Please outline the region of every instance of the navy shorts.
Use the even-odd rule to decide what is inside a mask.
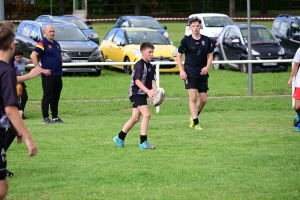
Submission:
[[[139,106],[147,105],[147,95],[134,95],[130,97],[129,98],[132,103],[132,107],[134,108],[137,108]]]
[[[208,84],[208,78],[195,78],[189,77],[191,78],[186,78],[188,79],[184,81],[185,87],[187,89],[197,89],[199,93],[207,93],[208,89],[209,91]]]
[[[6,129],[4,128],[0,128],[0,150],[1,154],[0,159],[0,180],[2,180],[6,179],[6,166],[7,168],[6,154],[4,146],[5,140],[5,133]]]

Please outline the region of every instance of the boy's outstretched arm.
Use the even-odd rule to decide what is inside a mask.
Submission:
[[[17,76],[17,83],[21,83],[25,81],[35,77],[39,75],[40,73],[41,75],[41,68],[39,67],[34,67],[29,73],[22,76]]]
[[[5,109],[6,114],[11,122],[14,128],[13,129],[15,130],[18,137],[18,141],[20,142],[20,138],[21,136],[22,140],[25,140],[25,142],[29,152],[28,151],[28,156],[34,156],[37,152],[37,147],[32,138],[30,133],[26,127],[19,113],[18,109],[16,105],[9,105],[11,106],[6,106]]]

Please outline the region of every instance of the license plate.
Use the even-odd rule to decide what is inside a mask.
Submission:
[[[70,62],[75,63],[84,63],[89,61],[86,60],[73,60]]]
[[[263,66],[272,66],[277,65],[277,63],[273,63],[271,62],[269,63],[262,63]]]

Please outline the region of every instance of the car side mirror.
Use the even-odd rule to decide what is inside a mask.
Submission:
[[[279,43],[282,41],[280,38],[276,38]]]
[[[237,38],[235,39],[234,40],[233,38],[232,43],[239,44],[240,42],[241,41]]]
[[[164,29],[167,30],[167,26],[163,26]]]
[[[290,33],[289,29],[287,29],[286,34],[287,37],[290,37]]]
[[[38,42],[39,40],[38,36],[34,37],[31,36],[31,37],[34,41]]]
[[[294,40],[300,41],[300,35],[295,35],[291,38]]]
[[[93,27],[92,26],[88,26],[90,30],[91,29],[92,31]]]

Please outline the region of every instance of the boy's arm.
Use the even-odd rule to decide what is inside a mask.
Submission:
[[[37,152],[37,147],[32,138],[30,133],[26,127],[18,111],[17,106],[13,105],[11,105],[5,107],[5,112],[11,122],[13,126],[13,131],[14,129],[17,134],[18,138],[18,142],[21,136],[25,141],[26,145],[29,151],[28,156],[34,156]]]
[[[36,67],[32,69],[31,70],[29,73],[22,76],[17,76],[17,83],[21,83],[29,79],[33,78],[37,76],[41,73],[41,69],[40,67]]]
[[[147,94],[149,98],[153,98],[152,97],[154,94],[153,90],[150,90],[144,86],[144,85],[139,79],[135,79],[135,84]]]
[[[152,80],[152,89],[156,89],[157,87],[156,81],[154,80]]]
[[[26,62],[26,64],[33,64],[32,60],[27,59]]]

